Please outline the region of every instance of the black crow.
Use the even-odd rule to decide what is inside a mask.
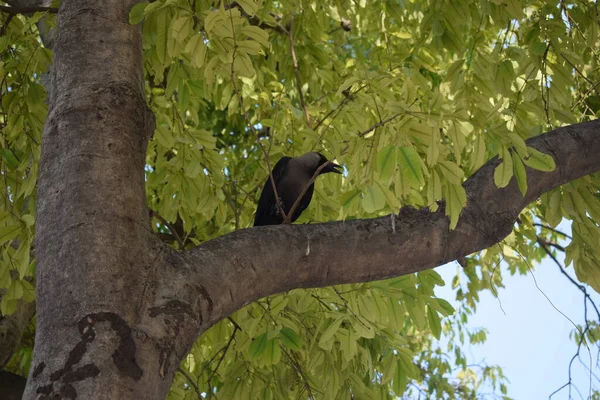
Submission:
[[[285,156],[279,160],[273,169],[272,175],[281,202],[281,206],[287,216],[293,205],[318,168],[328,161],[322,154],[315,152],[310,152],[295,158]],[[284,218],[279,212],[270,177],[267,177],[258,204],[254,222],[254,226],[281,224]],[[314,183],[311,183],[295,210],[291,220],[293,223],[309,205],[314,191]],[[336,164],[331,162],[321,170],[320,174],[331,172],[342,174],[337,168],[342,168]]]

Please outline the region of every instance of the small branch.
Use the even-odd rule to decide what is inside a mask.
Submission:
[[[308,110],[305,104],[304,99],[302,92],[302,85],[300,77],[299,68],[294,46],[293,27],[293,15],[292,15],[290,23],[289,33],[290,49],[292,57],[295,76],[297,89],[299,96],[300,104],[304,112],[306,123],[308,128],[311,129],[311,122]]]
[[[304,187],[302,191],[295,201],[287,215],[288,216],[284,216],[284,223],[291,224],[291,220],[298,205],[310,186],[313,184],[316,178],[325,167],[331,163],[331,161],[327,161],[318,168],[313,175],[310,180]]]
[[[218,352],[222,352],[222,354],[216,366],[207,380],[207,382],[210,382],[212,378],[213,378],[225,357],[226,354],[232,342],[233,341],[238,330],[240,330],[239,326],[236,323],[234,326],[234,330],[231,336],[228,341],[228,343]]]
[[[203,398],[199,389],[197,385],[193,380],[191,376],[184,371],[181,367],[178,367],[178,372],[179,372],[183,375],[194,390],[196,394],[198,399],[203,399]]]
[[[186,247],[183,241],[177,232],[174,228],[169,222],[156,212],[152,210],[150,210],[151,215],[156,218],[164,225],[168,228],[172,235],[179,242],[181,246],[182,250]]]
[[[584,285],[577,282],[565,271],[562,265],[556,258],[544,243],[545,242],[538,237],[537,240],[538,243],[546,253],[554,262],[558,266],[561,273],[576,287],[583,293],[586,301],[589,301],[592,306],[596,312],[599,322],[600,320],[600,311],[593,300],[587,292],[587,288]]]
[[[551,226],[539,223],[533,223],[534,226],[537,226],[554,232],[571,240],[572,240],[572,237],[565,233],[561,231],[551,227]]]
[[[9,15],[22,14],[28,14],[37,12],[41,12],[58,13],[59,9],[54,7],[12,7],[0,5],[0,12],[8,13]]]
[[[403,113],[397,113],[390,117],[375,124],[366,130],[358,134],[359,137],[363,137],[367,135],[369,133],[377,128],[385,125],[386,123],[391,121],[399,116],[403,115],[405,113],[401,112]]]
[[[322,118],[316,123],[313,129],[317,129],[329,116],[338,110],[339,110],[344,106],[350,101],[353,99],[353,95],[357,93],[366,87],[367,85],[365,84],[352,93],[347,95],[340,103],[337,107],[331,110]]]
[[[237,1],[234,1],[224,7],[226,11],[232,8],[237,7],[240,12],[241,16],[245,17],[251,25],[256,26],[262,29],[270,29],[282,34],[287,34],[288,32],[279,22],[281,21],[282,15],[271,12],[269,14],[275,21],[276,25],[274,26],[268,24],[268,23],[261,21],[255,16],[251,16],[239,5]]]

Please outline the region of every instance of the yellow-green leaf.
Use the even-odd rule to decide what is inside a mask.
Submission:
[[[464,176],[464,172],[456,163],[449,161],[445,160],[438,163],[440,171],[445,178],[453,185],[460,185]]]
[[[494,175],[494,181],[497,187],[502,188],[508,185],[513,174],[513,166],[512,157],[510,153],[507,149],[503,149],[502,154],[503,155],[502,162],[495,168]]]
[[[261,356],[265,352],[267,345],[267,335],[268,334],[264,333],[254,339],[250,345],[248,351],[251,359],[255,359]]]
[[[368,213],[372,213],[379,210],[385,206],[385,196],[379,187],[380,186],[375,185],[370,187],[363,193],[362,204],[363,209]]]
[[[523,160],[526,165],[534,169],[546,172],[554,171],[555,167],[555,162],[552,156],[543,153],[532,147],[528,147],[529,156]]]
[[[195,34],[197,35],[192,36],[186,45],[184,52],[189,54],[192,66],[199,68],[204,65],[206,50],[206,46],[202,37],[200,34]]]
[[[265,47],[268,48],[270,45],[268,32],[256,26],[250,25],[245,26],[241,29],[241,33],[253,39]]]
[[[395,169],[396,165],[396,146],[390,144],[384,148],[378,153],[377,158],[377,171],[379,180],[386,180],[390,178]]]
[[[404,176],[408,178],[412,187],[419,187],[424,181],[421,166],[421,161],[420,157],[414,149],[410,147],[403,146],[403,147],[398,148],[397,158],[399,167]]]
[[[280,336],[282,344],[289,348],[293,350],[300,350],[302,346],[302,339],[295,331],[287,327],[285,327],[280,330]]]
[[[245,12],[251,16],[255,14],[258,9],[258,4],[251,0],[238,0],[237,2],[242,8]]]
[[[140,23],[143,19],[145,14],[144,11],[146,7],[148,4],[148,2],[141,2],[132,7],[129,14],[129,23],[133,25]]]
[[[525,196],[528,187],[525,167],[519,155],[515,154],[513,157],[514,176],[515,176],[519,189],[523,196]]]

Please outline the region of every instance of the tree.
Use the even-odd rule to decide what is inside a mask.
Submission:
[[[505,392],[503,370],[490,366],[477,375],[466,364],[460,345],[482,339],[482,331],[464,335],[463,324],[476,307],[479,292],[503,285],[498,263],[508,258],[511,272],[526,273],[560,235],[553,229],[563,217],[573,220],[573,239],[565,251],[581,282],[598,290],[599,151],[598,122],[592,120],[598,111],[598,15],[595,3],[535,2],[414,3],[341,1],[326,5],[317,2],[191,1],[62,1],[58,10],[45,1],[10,0],[2,9],[2,171],[3,207],[0,213],[2,314],[13,322],[12,337],[21,338],[29,320],[26,305],[36,297],[35,345],[29,369],[28,334],[11,344],[9,370],[29,373],[25,398],[199,398],[201,393],[216,398],[391,398],[421,390],[433,397],[476,398],[483,384]],[[245,229],[252,219],[255,200],[272,163],[283,154],[297,155],[316,149],[346,166],[344,179],[327,176],[317,182],[313,203],[298,222],[337,221]],[[457,259],[465,269],[453,282],[463,306],[455,313],[447,301],[434,296],[434,287],[444,283],[432,267]],[[590,322],[577,340],[598,341],[598,325]],[[451,339],[445,352],[433,344],[443,333]]]

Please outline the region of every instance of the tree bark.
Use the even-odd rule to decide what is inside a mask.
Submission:
[[[493,172],[499,160],[493,159],[464,183],[469,200],[454,231],[443,213],[405,207],[398,213],[379,218],[322,224],[269,226],[242,230],[202,244],[189,252],[177,253],[157,240],[150,229],[144,186],[144,163],[147,141],[154,129],[153,117],[145,105],[140,26],[128,25],[128,13],[136,0],[111,0],[104,2],[63,0],[59,11],[48,119],[44,128],[38,192],[36,239],[37,274],[37,328],[33,363],[24,399],[82,398],[89,399],[165,399],[177,367],[201,332],[236,310],[261,297],[293,289],[375,280],[425,270],[493,245],[509,234],[520,211],[543,193],[569,181],[600,170],[598,121],[559,129],[529,140],[527,144],[553,156],[558,168],[549,174],[527,169],[529,189],[524,198],[513,181],[504,189],[494,187]]]
[[[159,353],[155,348],[158,344],[136,327],[141,318],[148,279],[156,267],[156,248],[150,227],[145,201],[144,164],[147,141],[154,129],[153,117],[145,105],[142,63],[141,27],[128,24],[128,12],[137,1],[112,0],[103,2],[63,0],[60,7],[51,78],[53,89],[49,97],[49,112],[43,134],[38,191],[36,238],[37,274],[37,325],[33,364],[24,397],[28,399],[73,398],[108,399],[137,398],[139,393],[156,393],[163,397],[171,383],[158,378]]]

